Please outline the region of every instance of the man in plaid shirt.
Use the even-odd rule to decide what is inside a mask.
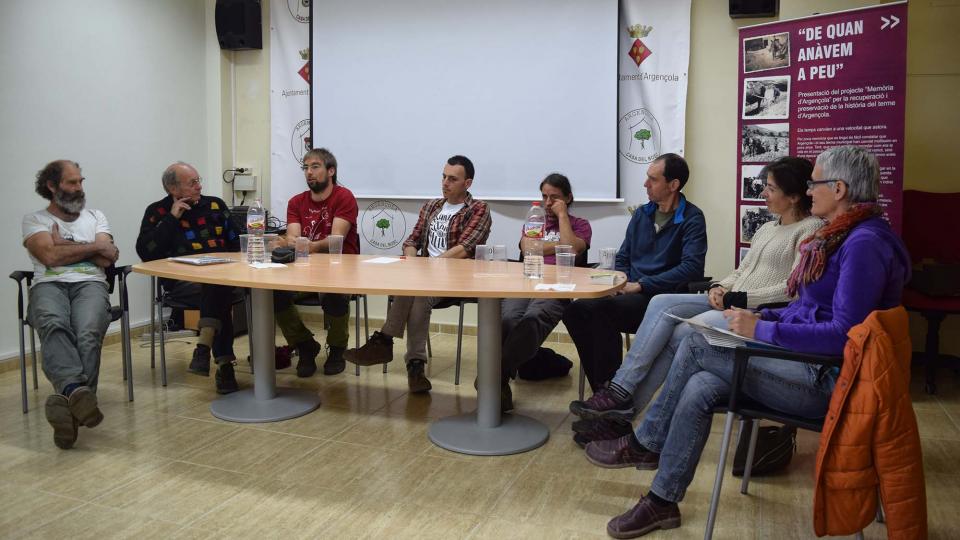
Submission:
[[[441,186],[443,197],[426,202],[420,210],[418,221],[403,245],[403,254],[408,257],[420,256],[462,258],[472,257],[476,245],[484,243],[489,235],[492,221],[487,204],[474,199],[469,192],[474,176],[474,166],[468,158],[458,155],[448,159],[444,168]],[[407,329],[407,351],[405,355],[409,388],[412,393],[428,392],[432,387],[425,375],[426,347],[431,310],[444,298],[395,296],[390,306],[382,329],[374,334],[364,346],[346,351],[343,358],[353,363],[366,366],[390,362],[393,358],[393,339],[403,337],[404,329]]]

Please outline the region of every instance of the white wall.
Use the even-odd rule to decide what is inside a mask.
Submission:
[[[0,3],[0,108],[2,112],[0,162],[5,166],[0,227],[8,232],[0,238],[1,270],[4,277],[14,270],[31,267],[21,242],[20,223],[23,214],[44,207],[47,202],[33,192],[34,175],[46,162],[62,157],[81,163],[89,207],[102,209],[110,221],[123,265],[138,262],[134,246],[144,207],[163,196],[159,177],[171,161],[182,160],[196,164],[204,178],[214,180],[204,188],[219,195],[221,162],[220,54],[213,31],[212,1],[99,0],[95,2],[10,0]],[[15,285],[6,279],[0,290],[0,359],[16,354]],[[131,279],[132,319],[135,323],[149,318],[148,278],[134,274]]]

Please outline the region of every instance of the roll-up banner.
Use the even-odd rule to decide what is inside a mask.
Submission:
[[[311,75],[309,69],[310,52],[309,31],[310,14],[309,3],[298,0],[272,0],[270,4],[270,59],[271,191],[270,209],[272,214],[285,221],[287,203],[291,197],[305,189],[301,168],[303,156],[312,147],[310,137],[310,91]]]
[[[907,24],[907,3],[900,2],[740,28],[739,48],[737,155],[737,264],[749,248],[752,236],[762,224],[776,218],[763,204],[761,193],[766,179],[761,176],[763,166],[776,158],[791,155],[813,160],[825,149],[840,145],[857,145],[875,153],[881,168],[880,202],[886,217],[897,232],[901,229],[905,111]]]
[[[691,0],[621,0],[619,32],[620,48],[618,75],[618,120],[619,186],[645,182],[648,165],[663,153],[684,154],[686,101],[688,81]]]

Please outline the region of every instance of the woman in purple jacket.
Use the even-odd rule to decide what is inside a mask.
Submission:
[[[730,329],[744,336],[772,343],[794,351],[842,356],[848,331],[873,311],[899,306],[902,288],[910,276],[910,259],[903,245],[884,220],[877,202],[879,195],[879,166],[875,157],[860,147],[847,146],[830,148],[818,156],[808,191],[813,200],[812,214],[826,219],[827,224],[800,245],[801,259],[787,283],[790,294],[798,293],[798,299],[785,308],[754,313],[746,310],[726,311]],[[585,447],[588,461],[606,468],[633,467],[657,471],[649,492],[633,508],[609,521],[607,533],[616,538],[634,538],[656,530],[680,526],[679,504],[691,482],[710,431],[714,407],[728,401],[734,350],[710,346],[701,334],[691,334],[680,345],[665,384],[634,433],[613,440],[592,442]],[[836,369],[766,358],[753,358],[744,377],[743,390],[751,399],[788,414],[812,418],[822,417],[826,412],[837,375]]]

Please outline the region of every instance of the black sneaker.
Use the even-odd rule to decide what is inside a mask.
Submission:
[[[215,376],[216,390],[218,394],[230,394],[239,390],[239,386],[235,376],[234,368],[232,362],[228,362],[218,366]]]
[[[500,403],[501,413],[507,412],[513,410],[514,406],[512,398],[512,390],[509,383],[509,378],[501,379]],[[473,384],[475,389],[478,389],[478,380],[476,377]]]
[[[316,358],[321,348],[318,342],[311,338],[307,341],[301,343],[296,346],[299,358],[296,369],[297,376],[304,378],[314,375],[317,369]]]
[[[432,385],[425,375],[425,361],[416,359],[410,361],[407,366],[408,376],[408,385],[410,393],[424,393],[428,392],[432,389]]]
[[[345,347],[328,346],[328,351],[327,358],[323,366],[323,371],[324,375],[333,375],[341,373],[345,370],[345,361],[343,357],[345,351]]]
[[[209,376],[211,355],[210,347],[200,344],[198,344],[193,352],[193,356],[188,368],[189,372],[203,376]]]

